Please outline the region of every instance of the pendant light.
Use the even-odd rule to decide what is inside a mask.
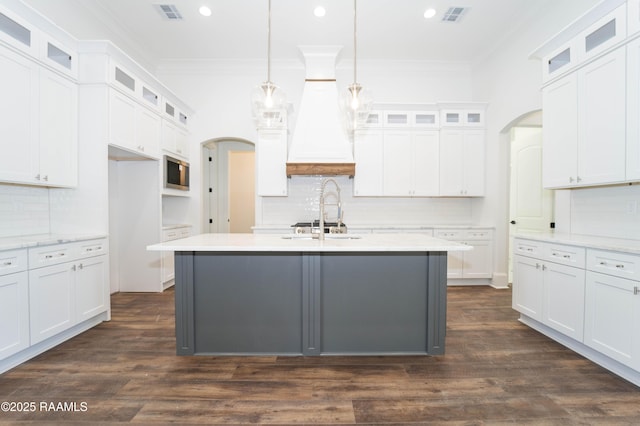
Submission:
[[[353,83],[347,87],[347,91],[346,95],[343,99],[343,108],[346,112],[350,129],[354,130],[360,125],[365,123],[372,105],[372,98],[369,90],[361,86],[357,81],[357,0],[354,0],[353,5],[354,16],[353,33],[354,58],[353,69]]]
[[[267,40],[267,80],[253,89],[251,94],[252,114],[257,126],[262,128],[267,127],[274,127],[283,123],[283,116],[286,106],[286,97],[283,91],[271,81],[271,0],[268,0],[268,17]]]

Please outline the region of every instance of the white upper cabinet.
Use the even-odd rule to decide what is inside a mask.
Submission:
[[[356,165],[355,175],[353,179],[354,191],[353,189],[354,196],[379,196],[383,195],[383,145],[384,135],[383,130],[367,129],[365,130],[357,130],[354,135],[354,158]]]
[[[38,122],[39,110],[38,106],[39,98],[39,70],[37,65],[21,55],[0,47],[0,66],[3,76],[0,80],[0,91],[4,100],[0,104],[0,114],[3,118],[0,122],[0,148],[3,153],[0,157],[0,181],[11,182],[37,183],[36,177],[39,172],[39,157]]]
[[[543,106],[542,110],[543,116],[543,187],[548,188],[568,186],[574,184],[577,176],[577,162],[576,158],[578,143],[578,102],[577,93],[578,87],[577,74],[571,74],[543,88]]]
[[[57,74],[47,70],[41,70],[40,79],[40,133],[39,137],[40,145],[39,149],[40,155],[40,182],[47,185],[66,187],[77,186],[78,170],[78,85]]]
[[[440,196],[484,196],[485,170],[484,166],[485,148],[485,141],[484,130],[444,129],[440,133],[440,166],[439,171],[440,175],[439,182],[440,188],[439,192]]]
[[[411,124],[411,116],[410,112],[406,111],[384,111],[384,127],[409,127]]]
[[[547,56],[543,58],[543,81],[546,81],[559,75],[572,68],[577,62],[578,40],[575,39],[557,49]]]
[[[626,54],[624,48],[618,48],[584,67],[578,71],[578,133],[580,142],[578,148],[578,167],[577,184],[584,185],[616,183],[625,181],[626,123]]]
[[[110,92],[109,119],[109,143],[144,156],[156,159],[160,158],[161,119],[159,115],[140,104],[133,99],[112,88]]]
[[[543,88],[543,184],[547,188],[578,187],[623,182],[625,178],[626,126],[626,71],[625,48],[619,48],[591,62],[587,65]]]
[[[258,132],[258,142],[256,148],[257,196],[287,196],[287,191],[286,160],[287,160],[287,129],[278,129],[270,130],[260,129]]]
[[[626,112],[627,124],[626,155],[626,179],[630,181],[635,181],[640,180],[640,39],[636,39],[627,45],[627,108]]]

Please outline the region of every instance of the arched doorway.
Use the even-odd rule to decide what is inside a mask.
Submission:
[[[509,134],[510,149],[509,194],[509,245],[508,249],[509,257],[509,282],[512,282],[512,248],[513,236],[520,232],[543,232],[549,230],[553,219],[554,200],[552,191],[544,189],[542,185],[542,115],[540,110],[530,112],[519,117],[507,126],[503,131]]]
[[[202,186],[203,190],[202,201],[204,222],[203,227],[204,232],[217,233],[242,232],[252,232],[251,228],[255,223],[255,146],[253,142],[239,138],[216,138],[203,143]]]

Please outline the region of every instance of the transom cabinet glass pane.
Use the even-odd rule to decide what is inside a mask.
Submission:
[[[436,120],[435,113],[417,113],[415,116],[415,120],[416,124],[421,124],[425,125],[430,124],[435,124]]]
[[[143,86],[143,98],[154,105],[158,105],[158,96],[153,92],[147,88]]]
[[[408,124],[408,115],[406,114],[388,114],[387,117],[387,122],[390,124]]]
[[[169,115],[173,117],[175,116],[175,109],[171,104],[167,103],[165,103],[165,112]]]
[[[460,114],[458,113],[446,113],[446,122],[449,123],[459,123],[460,121]]]
[[[481,121],[481,114],[479,113],[468,113],[467,116],[467,122],[470,123],[480,123]]]
[[[366,124],[380,124],[380,115],[377,113],[369,113],[366,120]]]
[[[616,19],[612,19],[612,20],[590,34],[586,36],[585,41],[585,47],[586,53],[593,49],[616,36]]]
[[[71,70],[72,57],[70,54],[64,51],[52,44],[48,42],[47,51],[47,57],[53,61],[66,68]]]
[[[570,63],[571,55],[570,48],[567,48],[555,56],[551,58],[548,62],[548,73],[552,73],[566,65]]]
[[[13,38],[27,46],[31,46],[31,31],[14,21],[5,15],[0,12],[0,30]]]
[[[181,113],[179,115],[179,119],[181,123],[186,125],[187,123],[187,116],[185,114]]]
[[[115,79],[126,87],[133,91],[135,91],[135,79],[122,70],[120,68],[116,67],[115,72]]]

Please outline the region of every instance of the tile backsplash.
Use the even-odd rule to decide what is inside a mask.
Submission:
[[[45,188],[0,184],[0,237],[9,237],[50,233],[49,189]]]

